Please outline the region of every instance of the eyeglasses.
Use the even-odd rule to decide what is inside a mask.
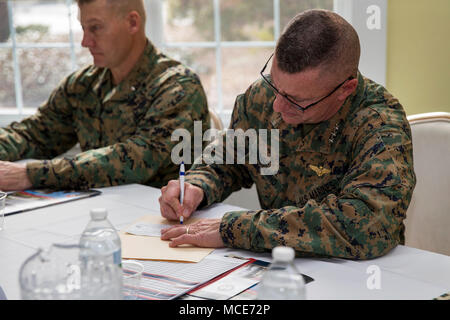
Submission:
[[[346,79],[342,82],[328,94],[319,100],[315,102],[304,107],[299,105],[299,104],[294,101],[288,96],[282,93],[264,76],[264,72],[271,58],[272,58],[274,54],[273,52],[264,66],[260,73],[265,82],[270,85],[270,86],[275,92],[283,97],[292,104],[299,108],[300,110],[304,111],[315,105],[316,105],[324,100],[330,96],[342,86],[345,82],[354,78],[355,77],[351,76]]]

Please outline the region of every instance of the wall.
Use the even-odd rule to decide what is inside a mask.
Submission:
[[[387,73],[386,86],[390,92],[400,100],[408,115],[425,112],[443,111],[450,112],[450,39],[449,33],[450,29],[450,0],[389,0],[387,16]]]

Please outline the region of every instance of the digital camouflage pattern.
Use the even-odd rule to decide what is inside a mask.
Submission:
[[[210,121],[206,97],[198,76],[188,68],[164,55],[148,41],[145,51],[128,76],[117,86],[113,86],[111,73],[109,69],[90,66],[80,70],[67,77],[33,116],[0,130],[0,159],[12,161],[26,158],[43,159],[50,159],[63,153],[79,142],[82,152],[71,159],[66,158],[38,161],[27,164],[28,175],[34,187],[46,187],[78,189],[109,186],[132,183],[139,183],[160,187],[178,175],[178,167],[172,163],[170,156],[172,148],[178,141],[171,142],[171,133],[178,128],[185,128],[193,134],[194,120],[202,121],[204,131],[210,127]]]
[[[358,259],[371,259],[385,254],[397,245],[404,243],[404,219],[415,184],[410,127],[401,104],[385,88],[358,74],[358,88],[346,101],[337,114],[327,121],[312,125],[289,125],[283,121],[280,114],[273,111],[274,92],[261,80],[255,82],[244,94],[237,97],[230,128],[279,129],[279,169],[276,175],[260,175],[260,164],[232,165],[205,165],[197,162],[186,175],[186,181],[201,187],[205,192],[203,206],[222,201],[232,193],[242,187],[249,188],[255,182],[262,210],[229,212],[223,216],[220,229],[225,246],[259,251],[269,250],[278,245],[294,247],[298,256],[322,256]]]

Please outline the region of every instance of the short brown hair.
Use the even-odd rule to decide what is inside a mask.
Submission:
[[[278,66],[283,71],[289,73],[296,73],[301,72],[309,68],[320,67],[325,67],[332,72],[347,73],[347,75],[356,73],[358,67],[360,54],[360,45],[358,36],[355,30],[347,21],[337,14],[327,10],[315,9],[303,12],[295,16],[288,24],[277,42],[275,54]]]
[[[143,0],[107,0],[108,3],[113,6],[113,5],[117,7],[119,13],[120,12],[124,13],[124,12],[128,13],[129,11],[134,10],[138,12],[141,17],[144,24],[145,24],[146,16]],[[77,3],[80,7],[85,4],[91,3],[97,1],[95,0],[76,0]]]

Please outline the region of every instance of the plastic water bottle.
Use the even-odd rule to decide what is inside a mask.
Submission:
[[[257,299],[262,300],[302,300],[306,299],[306,293],[305,282],[303,276],[295,267],[294,262],[295,253],[292,248],[280,246],[274,248],[272,251],[273,262],[272,263],[264,274],[259,285]]]
[[[121,258],[121,243],[119,235],[113,226],[107,218],[107,213],[106,209],[92,209],[90,212],[91,219],[81,236],[80,243],[81,277],[84,299],[122,299],[122,281]]]

